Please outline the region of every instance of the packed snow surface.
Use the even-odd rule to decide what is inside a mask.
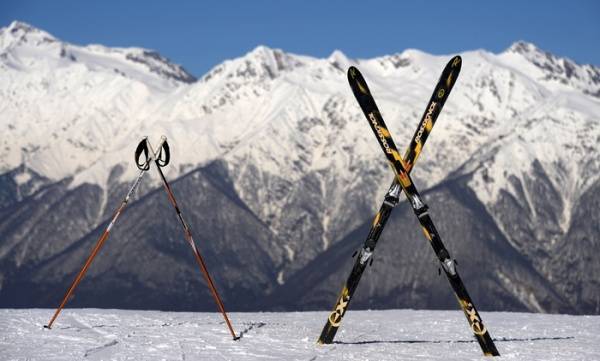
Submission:
[[[404,310],[372,311],[349,311],[333,345],[316,345],[316,340],[327,317],[327,312],[261,313],[231,313],[230,317],[237,332],[242,335],[240,341],[233,341],[219,313],[203,313],[83,309],[65,309],[51,330],[41,328],[52,317],[53,310],[43,309],[0,309],[0,359],[5,360],[308,360],[478,360],[485,359],[470,332],[463,314],[459,311],[426,311]],[[598,360],[600,352],[600,316],[581,316],[494,312],[483,312],[482,317],[494,339],[503,359],[512,360]]]

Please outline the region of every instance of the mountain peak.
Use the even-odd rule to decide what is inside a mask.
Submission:
[[[241,58],[248,60],[255,61],[259,63],[266,64],[272,62],[277,57],[283,57],[289,55],[281,49],[273,48],[263,45],[258,45]]]
[[[592,65],[580,65],[568,58],[555,55],[538,47],[534,44],[523,41],[519,41],[512,44],[503,54],[511,56],[517,55],[540,70],[544,80],[559,83],[565,85],[569,85],[597,98],[600,97],[600,68]]]
[[[329,55],[328,59],[333,60],[342,60],[347,61],[348,59],[348,58],[341,50],[337,49],[336,49]]]
[[[31,43],[35,45],[39,45],[45,43],[52,43],[57,41],[57,39],[48,33],[33,26],[27,23],[14,20],[8,27],[0,28],[0,48],[4,49],[12,45],[13,46],[17,44],[27,43]]]
[[[262,56],[267,56],[271,54],[275,51],[277,50],[282,51],[279,49],[273,49],[265,45],[260,44],[262,45],[257,45],[254,49],[250,51],[247,55]]]
[[[347,70],[350,64],[350,59],[341,51],[337,49],[335,49],[327,59],[330,64],[344,72]]]
[[[21,21],[15,20],[13,20],[6,29],[8,32],[13,33],[13,34],[18,32],[29,33],[43,32],[43,31],[27,23]]]
[[[264,45],[259,45],[242,57],[234,60],[233,62],[235,70],[234,71],[236,77],[249,78],[247,79],[258,77],[259,79],[268,78],[275,78],[285,71],[291,70],[302,65],[301,57],[289,54],[280,49],[274,49]]]
[[[540,63],[554,63],[564,59],[560,57],[544,50],[532,43],[521,40],[512,44],[504,53],[513,54],[517,54],[522,56],[529,61],[539,66]]]
[[[141,48],[109,48],[98,45],[78,46],[59,40],[50,34],[31,25],[20,21],[13,21],[8,27],[0,28],[0,53],[11,53],[10,60],[5,60],[12,63],[16,69],[25,66],[30,68],[39,62],[43,67],[47,65],[48,61],[56,66],[67,66],[74,62],[85,63],[89,69],[101,69],[110,73],[116,73],[133,78],[140,78],[139,66],[144,67],[147,72],[153,73],[164,79],[169,79],[179,83],[194,83],[197,79],[182,67],[172,62],[155,51]],[[22,61],[26,58],[31,60]]]
[[[523,54],[541,52],[541,51],[537,46],[532,43],[526,41],[520,40],[515,42],[505,51],[508,52]]]

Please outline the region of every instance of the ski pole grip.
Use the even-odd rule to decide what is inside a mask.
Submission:
[[[161,143],[160,141],[158,149],[158,153],[156,156],[156,161],[158,166],[160,167],[164,167],[169,164],[170,158],[170,149],[167,141],[165,136],[161,136]]]
[[[170,158],[170,151],[167,142],[167,138],[163,135],[161,138],[157,148],[156,149],[156,153],[150,142],[147,142],[149,151],[151,154],[152,160],[156,162],[158,166],[162,167],[166,166],[169,162]],[[164,150],[165,154],[163,160],[163,150],[166,145],[166,150]]]
[[[161,149],[162,148],[163,144],[167,142],[167,137],[164,135],[162,135],[159,142],[157,149]]]
[[[150,167],[148,146],[147,141],[147,137],[144,137],[140,142],[137,147],[135,153],[135,162],[138,169],[146,171]],[[140,163],[140,158],[143,152],[144,156],[144,161]]]

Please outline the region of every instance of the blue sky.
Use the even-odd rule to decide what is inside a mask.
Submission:
[[[571,58],[580,63],[600,64],[600,1],[428,1],[282,1],[269,0],[245,1],[108,1],[45,1],[9,0],[0,2],[0,26],[5,26],[15,19],[21,20],[43,29],[66,41],[78,44],[98,43],[110,46],[136,46],[154,49],[199,77],[224,59],[240,56],[260,44],[295,53],[323,57],[327,56],[335,49],[339,49],[351,57],[366,58],[399,52],[407,48],[416,48],[435,54],[448,54],[482,48],[498,53],[517,40],[529,41],[550,52]]]

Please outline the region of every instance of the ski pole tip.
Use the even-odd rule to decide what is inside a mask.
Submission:
[[[241,336],[236,336],[234,337],[233,338],[234,341],[239,341],[241,338]]]
[[[52,328],[48,325],[43,325],[43,329],[50,329]]]

